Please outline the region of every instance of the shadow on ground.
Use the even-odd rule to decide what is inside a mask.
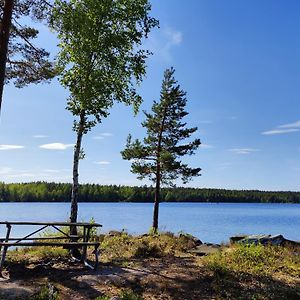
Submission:
[[[89,270],[78,264],[64,260],[58,260],[45,263],[24,265],[25,264],[9,264],[10,280],[5,283],[0,282],[0,299],[15,299],[20,296],[20,290],[24,297],[36,292],[38,286],[43,286],[46,282],[50,282],[56,286],[62,299],[93,299],[104,294],[117,295],[120,290],[125,288],[133,290],[137,294],[143,295],[144,299],[187,299],[191,300],[206,299],[300,299],[300,291],[296,287],[267,276],[251,276],[246,273],[238,274],[227,272],[212,272],[203,267],[196,266],[193,258],[178,258],[171,256],[158,259],[146,259],[132,262],[133,267],[123,267],[106,264],[102,264],[98,271]],[[1,287],[6,286],[6,291]]]

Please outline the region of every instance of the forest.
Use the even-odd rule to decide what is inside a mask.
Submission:
[[[300,203],[300,192],[282,191],[278,192],[273,191],[241,190],[211,189],[205,188],[174,187],[170,188],[162,188],[161,197],[161,202],[215,202],[254,203]],[[0,183],[0,202],[69,202],[71,197],[71,191],[72,187],[70,183],[35,182],[29,183]],[[153,186],[133,186],[111,185],[87,184],[81,184],[79,191],[79,202],[153,202],[155,190]]]

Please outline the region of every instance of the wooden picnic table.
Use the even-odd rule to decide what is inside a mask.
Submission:
[[[5,221],[0,223],[0,225],[6,225],[6,235],[2,239],[0,236],[0,250],[1,254],[0,265],[0,271],[1,273],[7,252],[8,247],[27,246],[33,247],[36,246],[50,246],[63,247],[71,250],[82,248],[81,259],[75,258],[75,259],[82,262],[87,266],[91,268],[96,269],[98,265],[98,258],[100,242],[90,242],[91,229],[102,227],[102,225],[97,223],[73,222],[23,222],[17,221],[15,222]],[[34,226],[38,228],[21,237],[11,237],[12,228],[17,226]],[[88,246],[94,246],[95,262],[94,266],[91,266],[87,261],[87,250]],[[39,236],[40,237],[34,236],[38,233],[40,233],[47,228],[52,228],[61,235],[57,236],[53,235],[43,237]],[[64,231],[61,227],[70,227],[68,228],[76,227],[76,229],[82,228],[82,231],[80,235],[72,235]]]

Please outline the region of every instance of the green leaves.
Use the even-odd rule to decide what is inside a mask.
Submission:
[[[147,129],[147,134],[143,141],[137,140],[132,141],[130,134],[125,148],[121,153],[123,158],[132,162],[131,167],[131,171],[138,175],[139,180],[147,177],[154,181],[159,177],[163,184],[171,184],[176,179],[181,178],[184,183],[187,183],[192,177],[200,175],[200,168],[191,168],[186,164],[182,163],[180,159],[182,156],[194,154],[201,143],[199,139],[189,140],[192,134],[197,131],[197,127],[187,128],[185,123],[181,120],[188,114],[185,110],[186,103],[187,101],[185,97],[186,93],[181,89],[174,77],[175,70],[172,68],[165,71],[162,84],[160,101],[153,104],[151,113],[144,112],[146,119],[141,125]],[[188,139],[188,142],[183,142]]]
[[[60,77],[61,84],[70,91],[67,107],[77,117],[83,110],[85,115],[94,118],[95,124],[108,115],[108,111],[113,105],[115,101],[121,102],[127,105],[133,105],[136,112],[142,100],[135,89],[145,75],[146,59],[149,55],[149,51],[140,49],[140,45],[151,29],[158,26],[158,21],[148,15],[151,7],[147,0],[104,0],[100,1],[86,0],[56,1],[55,3],[53,16],[51,22],[53,28],[58,34],[60,51],[58,59],[58,65],[63,70]]]

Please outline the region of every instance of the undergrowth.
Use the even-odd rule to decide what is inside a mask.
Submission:
[[[300,275],[300,253],[299,249],[279,246],[247,245],[234,245],[227,249],[205,257],[202,262],[213,273],[211,286],[218,298],[223,299],[300,299],[300,289],[296,282]]]
[[[106,261],[111,261],[124,260],[134,258],[150,258],[148,257],[159,258],[168,255],[173,255],[180,252],[184,252],[195,247],[195,241],[193,237],[183,235],[177,236],[171,233],[160,233],[153,235],[132,236],[125,232],[121,232],[112,236],[108,235],[102,237],[101,250],[102,248],[101,255],[102,259]]]
[[[300,259],[299,250],[293,248],[277,246],[249,245],[236,245],[231,247],[226,251],[220,251],[214,254],[207,256],[204,261],[209,269],[223,273],[228,271],[235,272],[242,274],[244,273],[256,275],[271,275],[275,273],[287,274],[291,276],[299,276],[300,272]]]

